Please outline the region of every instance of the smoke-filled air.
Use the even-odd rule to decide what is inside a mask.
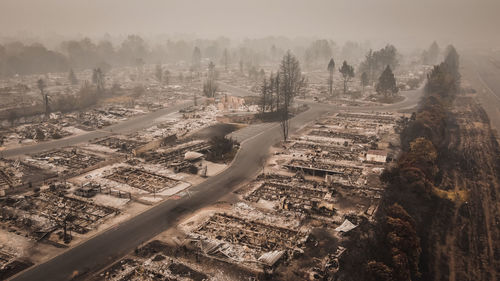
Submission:
[[[494,281],[500,280],[500,146],[498,141],[500,97],[500,2],[496,0],[209,0],[0,0],[0,280],[27,281],[129,281],[171,280],[186,281],[286,281],[290,280],[347,281]]]

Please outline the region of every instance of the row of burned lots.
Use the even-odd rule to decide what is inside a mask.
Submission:
[[[170,280],[260,280],[271,273],[280,264],[287,263],[291,260],[302,255],[304,246],[309,240],[309,231],[300,227],[298,217],[292,215],[282,216],[266,212],[240,202],[232,206],[222,206],[228,208],[226,212],[220,212],[220,206],[199,211],[193,216],[181,223],[178,230],[167,231],[162,237],[145,245],[95,278],[97,280],[144,280],[139,278],[143,272],[148,272],[159,278]]]
[[[84,234],[93,229],[107,217],[118,212],[115,208],[98,205],[92,202],[69,195],[62,191],[61,186],[54,186],[50,189],[28,195],[7,198],[1,208],[1,215],[2,227],[31,238],[33,240],[47,239],[57,243],[71,240],[67,232],[72,231],[80,234]],[[57,236],[53,236],[54,232]]]
[[[54,173],[36,166],[29,163],[18,160],[6,159],[0,159],[0,192],[3,193],[8,192],[19,187],[32,185],[35,183],[54,176]]]
[[[397,132],[404,121],[403,116],[390,113],[356,113],[342,112],[316,121],[302,129],[300,133],[276,148],[263,173],[249,184],[237,191],[249,205],[275,216],[291,216],[297,219],[298,229],[306,231],[308,237],[302,245],[302,254],[273,266],[273,280],[292,280],[317,279],[332,280],[339,268],[339,257],[347,250],[344,244],[351,230],[359,226],[363,221],[372,220],[384,189],[379,177],[385,167],[391,163],[398,152],[400,146]]]
[[[55,170],[59,172],[66,172],[71,173],[82,172],[102,162],[106,159],[107,155],[105,154],[93,152],[86,150],[79,149],[75,147],[69,147],[62,149],[54,150],[35,154],[30,156],[27,161],[43,168]]]

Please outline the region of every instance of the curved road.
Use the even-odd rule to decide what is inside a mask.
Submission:
[[[74,247],[46,262],[32,267],[14,277],[13,280],[58,280],[83,279],[96,272],[127,254],[143,243],[176,224],[181,216],[215,202],[225,195],[232,191],[234,187],[250,179],[260,170],[261,164],[268,155],[269,148],[281,138],[280,131],[280,126],[268,127],[263,131],[243,141],[240,149],[231,166],[221,173],[208,179],[202,183],[189,189],[189,195],[177,200],[167,200],[132,218]],[[340,108],[329,105],[311,103],[308,111],[302,113],[290,120],[290,134],[325,113],[345,109],[362,111],[379,110],[396,110],[400,108],[415,106],[420,95],[420,91],[407,92],[407,99],[400,103],[387,106],[378,106],[359,108]]]

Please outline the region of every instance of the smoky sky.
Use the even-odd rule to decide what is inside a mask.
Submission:
[[[494,0],[240,0],[0,0],[0,34],[32,33],[41,36],[49,34],[98,36],[106,33],[113,34],[191,34],[206,38],[210,37],[225,36],[235,38],[273,36],[279,35],[293,37],[303,36],[314,37],[324,37],[341,40],[389,40],[412,42],[425,42],[436,39],[442,41],[473,46],[499,44],[498,28],[500,24],[500,0]]]

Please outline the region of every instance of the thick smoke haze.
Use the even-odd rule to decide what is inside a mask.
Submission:
[[[399,44],[426,44],[433,39],[465,46],[497,45],[500,41],[497,30],[500,25],[500,1],[496,0],[312,0],[210,0],[79,0],[1,0],[0,5],[0,36],[16,36],[20,34],[42,37],[55,34],[65,36],[101,36],[107,33],[115,35],[135,33],[147,35],[168,34],[166,35],[187,34],[203,37],[227,36],[233,38],[258,37],[273,35],[295,37],[299,36],[332,38],[336,40],[368,40],[376,42],[390,41]]]

